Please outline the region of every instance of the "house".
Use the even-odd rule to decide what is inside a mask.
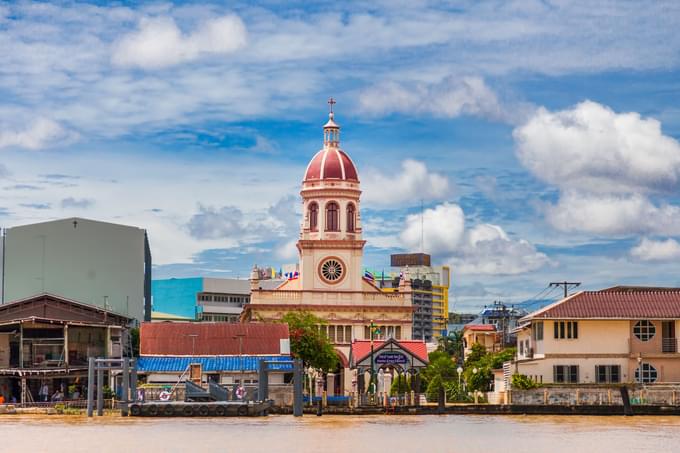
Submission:
[[[126,351],[128,326],[133,322],[133,318],[94,306],[48,294],[44,294],[0,305],[0,391],[8,402],[13,398],[20,402],[39,401],[41,394],[40,390],[46,385],[50,396],[60,389],[65,393],[64,398],[70,398],[69,386],[82,395],[86,386],[89,357],[108,358],[121,358]]]
[[[140,356],[137,363],[139,375],[145,377],[147,383],[164,384],[175,384],[189,379],[188,371],[191,365],[200,365],[200,379],[202,383],[212,382],[225,385],[233,384],[250,385],[257,383],[259,364],[261,360],[273,361],[290,360],[290,345],[288,327],[285,323],[267,324],[238,324],[223,322],[178,322],[160,323],[142,323],[140,330]],[[273,373],[270,377],[270,384],[281,384],[285,381],[283,369],[281,373]]]
[[[502,348],[501,335],[497,332],[495,324],[468,324],[464,326],[463,331],[464,359],[466,358],[472,350],[472,346],[475,344],[480,344],[484,346],[488,352],[499,352]]]
[[[680,288],[615,287],[599,291],[585,291],[577,293],[521,318],[522,325],[517,329],[517,359],[514,363],[514,372],[526,375],[541,383],[576,384],[603,384],[633,382],[646,384],[680,382],[680,357],[676,332],[680,325]]]

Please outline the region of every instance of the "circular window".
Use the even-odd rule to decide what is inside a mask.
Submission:
[[[642,320],[637,322],[634,326],[633,331],[634,335],[641,341],[648,341],[652,339],[655,335],[655,325],[650,321],[646,320]]]
[[[635,371],[635,380],[639,383],[651,383],[656,382],[658,376],[657,371],[655,367],[648,363],[642,363]]]
[[[342,262],[338,259],[334,258],[329,258],[322,262],[320,266],[320,273],[323,279],[330,283],[337,283],[343,278],[344,274],[344,266]]]

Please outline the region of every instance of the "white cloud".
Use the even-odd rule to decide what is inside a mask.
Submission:
[[[455,204],[445,203],[432,209],[424,210],[421,229],[421,214],[410,215],[406,218],[405,227],[400,236],[404,247],[409,250],[423,250],[451,264],[457,274],[515,275],[532,271],[552,263],[546,255],[537,251],[535,247],[526,240],[512,240],[500,226],[489,224],[480,224],[466,230],[464,214],[461,208]],[[421,249],[421,230],[424,245]]]
[[[605,106],[586,100],[570,109],[554,112],[541,108],[523,125],[515,129],[513,134],[517,145],[517,155],[524,166],[540,179],[564,189],[576,189],[594,192],[619,193],[673,189],[680,187],[680,144],[674,139],[662,133],[660,122],[652,118],[643,118],[637,113],[617,113]]]
[[[403,243],[410,250],[422,250],[428,253],[441,254],[454,251],[463,236],[465,225],[464,211],[456,204],[444,203],[432,209],[426,209],[422,214],[413,214],[406,217],[405,227],[400,236]]]
[[[77,135],[73,132],[66,130],[58,123],[50,119],[43,117],[39,117],[24,128],[10,128],[6,127],[0,130],[0,148],[13,147],[35,150],[66,144],[74,140]]]
[[[450,194],[450,188],[448,178],[444,175],[430,171],[424,163],[408,159],[401,163],[401,173],[387,175],[375,170],[369,169],[361,175],[362,185],[364,191],[363,202],[379,205],[391,205],[397,203],[415,204],[421,200],[439,200]]]
[[[163,17],[145,18],[140,21],[139,30],[128,34],[124,36],[114,44],[112,61],[115,65],[124,66],[135,66],[148,69],[161,68],[193,60],[208,55],[222,55],[231,53],[245,46],[247,37],[245,25],[237,15],[226,15],[221,17],[207,20],[197,25],[196,30],[187,35],[182,33],[172,17]]]
[[[400,83],[389,81],[373,86],[363,91],[359,98],[360,108],[365,112],[371,114],[403,113],[410,114],[430,114],[436,116],[453,118],[465,115],[470,115],[486,117],[493,119],[502,119],[507,116],[500,104],[496,94],[488,87],[483,79],[478,77],[465,77],[459,78],[450,76],[437,83],[431,84],[421,82],[409,83]]]
[[[638,245],[632,248],[630,252],[631,256],[642,261],[675,261],[680,260],[680,243],[673,239],[661,240],[652,240],[644,237]]]
[[[680,207],[667,204],[656,206],[643,195],[635,194],[626,195],[612,194],[592,194],[569,191],[561,196],[557,204],[546,207],[546,217],[549,223],[555,228],[562,231],[571,232],[583,231],[599,234],[619,235],[640,234],[651,234],[674,235],[680,234]]]
[[[299,255],[296,245],[298,240],[291,240],[280,244],[275,247],[274,251],[275,255],[278,259],[285,260],[295,260]]]

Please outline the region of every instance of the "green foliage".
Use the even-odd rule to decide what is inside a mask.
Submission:
[[[321,319],[306,311],[287,312],[281,320],[289,325],[291,348],[291,353],[293,357],[301,359],[305,366],[327,372],[334,370],[338,364],[338,357],[332,345],[326,337],[319,330],[318,326],[326,323]]]
[[[539,384],[527,376],[526,375],[515,373],[512,377],[512,389],[519,389],[524,390],[533,389],[539,387]]]
[[[488,353],[482,344],[474,344],[471,349],[471,352],[465,362],[465,369],[464,374],[468,391],[480,391],[484,392],[489,390],[493,379],[493,375],[492,370],[502,368],[503,363],[512,359],[515,354],[515,348],[508,348],[497,353]]]
[[[446,353],[450,356],[455,358],[457,362],[458,361],[462,361],[463,345],[463,337],[461,331],[450,332],[448,336],[443,336],[438,339],[438,350]]]
[[[114,397],[114,393],[112,389],[107,385],[104,385],[102,388],[103,398],[106,399],[111,399]]]
[[[140,333],[139,328],[135,327],[129,329],[129,333],[131,345],[132,349],[133,357],[139,357],[140,339]]]
[[[394,396],[407,393],[411,391],[411,382],[409,377],[404,374],[400,374],[402,375],[398,375],[393,379],[390,390],[390,395]]]

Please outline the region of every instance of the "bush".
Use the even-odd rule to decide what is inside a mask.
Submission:
[[[516,374],[518,373],[512,375],[512,388],[517,389],[524,390],[533,389],[539,387],[539,384],[527,376],[522,374]]]

